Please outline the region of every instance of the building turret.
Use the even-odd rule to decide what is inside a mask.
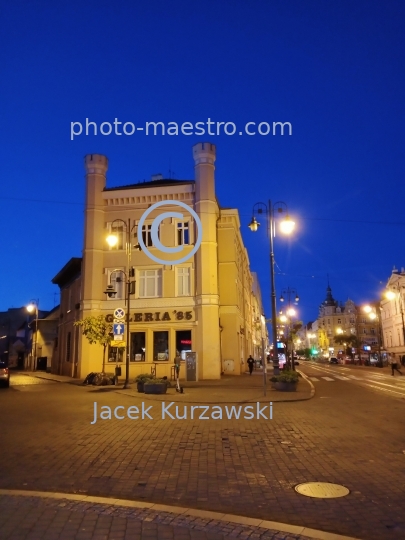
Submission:
[[[195,209],[200,218],[202,226],[202,243],[196,254],[196,273],[197,277],[196,298],[198,324],[197,331],[199,335],[200,350],[198,351],[199,363],[199,377],[206,379],[219,379],[221,371],[220,350],[219,307],[218,282],[217,223],[219,209],[215,194],[214,164],[216,157],[216,148],[214,144],[208,143],[198,143],[193,148],[193,155],[195,166]],[[203,336],[213,336],[208,340]]]

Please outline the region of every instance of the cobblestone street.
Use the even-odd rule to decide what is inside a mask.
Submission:
[[[152,420],[99,420],[92,426],[94,401],[100,406],[142,406],[142,395],[130,395],[112,388],[90,388],[58,383],[32,384],[32,390],[20,391],[17,387],[0,392],[0,407],[7,421],[2,428],[2,457],[7,465],[0,480],[0,487],[5,489],[36,490],[109,497],[165,504],[238,515],[327,531],[368,540],[402,538],[405,533],[403,506],[405,479],[405,437],[403,427],[404,401],[348,384],[342,397],[343,381],[333,384],[319,381],[315,397],[308,401],[273,404],[273,420],[162,420],[157,417]],[[313,499],[298,494],[293,490],[297,484],[312,481],[342,484],[350,490],[349,496],[335,499]],[[53,512],[66,512],[66,508],[51,506]],[[152,518],[152,527],[161,527]],[[219,529],[215,534],[231,534]]]

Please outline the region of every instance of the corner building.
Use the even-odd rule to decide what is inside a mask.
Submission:
[[[156,175],[149,181],[131,185],[110,188],[105,186],[109,159],[102,155],[94,154],[85,156],[86,182],[86,200],[84,246],[80,277],[81,282],[80,307],[75,313],[76,320],[103,314],[108,322],[112,322],[116,308],[126,308],[125,276],[118,270],[130,271],[131,281],[136,281],[130,300],[130,379],[155,367],[157,376],[170,376],[176,351],[184,356],[187,349],[197,352],[199,379],[217,379],[224,373],[239,375],[245,371],[248,354],[257,356],[261,339],[258,322],[263,312],[257,280],[250,271],[248,255],[242,241],[238,210],[220,208],[215,192],[215,145],[208,143],[198,143],[193,148],[195,180],[175,180]],[[92,371],[100,371],[102,366],[102,347],[88,342],[81,332],[71,332],[69,337],[63,335],[64,327],[60,324],[58,372],[83,378]],[[200,218],[202,227],[202,241],[200,247],[189,259],[177,264],[169,263],[193,251],[198,231],[193,215],[182,207],[167,204],[152,210],[145,221],[140,234],[151,255],[168,262],[164,264],[153,261],[146,252],[133,250],[129,261],[125,243],[138,244],[138,225],[142,216],[153,204],[162,201],[179,201],[192,208]],[[152,245],[152,223],[162,212],[180,212],[183,217],[167,217],[160,221],[158,236],[162,245],[182,250],[176,253],[163,253]],[[117,360],[122,367],[122,376],[125,376],[125,347],[109,347],[106,362],[106,371],[112,371]],[[108,245],[106,238],[111,231],[118,235],[118,243],[113,248]],[[62,296],[72,296],[69,284],[56,282],[60,286]],[[118,295],[110,299],[105,293],[108,284],[113,284]],[[69,360],[67,354],[64,343],[69,343]],[[71,352],[77,350],[77,355],[73,359]],[[179,374],[184,377],[184,367]]]

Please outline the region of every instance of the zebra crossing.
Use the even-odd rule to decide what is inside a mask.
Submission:
[[[352,374],[350,368],[340,367],[338,375],[333,368],[327,367],[310,365],[312,371],[318,372],[316,375],[306,375],[311,382],[319,383],[323,381],[330,383],[341,381],[360,384],[364,387],[368,387],[374,390],[381,391],[397,397],[401,397],[405,398],[405,376],[399,376],[393,377],[389,374],[376,372],[372,373],[367,371],[361,373],[361,376]]]
[[[308,377],[311,381],[318,382],[322,379],[323,380],[330,382],[332,382],[336,380],[343,380],[347,381],[354,380],[361,380],[365,379],[363,377],[359,377],[352,375],[345,376],[333,374],[333,377],[323,376],[308,376]]]

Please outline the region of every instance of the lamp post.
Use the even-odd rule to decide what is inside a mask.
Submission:
[[[128,222],[118,218],[111,223],[111,233],[107,238],[107,242],[111,248],[118,244],[118,235],[113,231],[120,225],[125,233],[125,247],[127,258],[127,262],[126,271],[120,269],[116,269],[112,272],[120,272],[125,276],[126,304],[126,372],[124,385],[124,389],[129,388],[130,345],[130,297],[134,292],[132,286],[131,277],[134,277],[134,272],[131,268],[132,248],[140,251],[140,246],[137,244],[133,246],[131,238],[132,233],[135,228],[135,223],[130,224],[132,219],[128,218]],[[105,292],[108,296],[113,297],[117,294],[113,285],[109,284]]]
[[[383,367],[383,364],[381,354],[381,350],[380,329],[380,317],[376,314],[376,309],[370,306],[371,305],[367,305],[363,307],[363,311],[365,311],[368,315],[369,319],[374,321],[375,319],[377,322],[377,333],[376,331],[377,336],[378,358],[377,366],[379,367]]]
[[[292,317],[296,314],[295,310],[291,307],[291,299],[292,295],[295,295],[294,303],[298,305],[299,297],[296,289],[288,287],[282,290],[280,297],[280,302],[284,302],[285,300],[283,295],[286,295],[288,304],[287,311],[287,315],[290,316],[288,329],[289,329],[288,341],[290,342],[291,346],[291,355],[290,362],[291,366],[290,366],[292,370],[295,370],[293,353],[293,348],[292,325],[291,327],[292,321]]]
[[[270,243],[270,270],[271,292],[272,335],[273,343],[273,358],[274,374],[279,375],[279,368],[277,348],[277,314],[276,299],[275,276],[274,265],[275,267],[274,252],[275,220],[275,211],[278,213],[285,213],[286,217],[280,224],[280,230],[285,234],[289,234],[293,231],[295,224],[289,217],[287,206],[284,202],[279,201],[274,204],[269,200],[267,205],[261,202],[255,203],[252,214],[253,214],[252,220],[248,226],[252,232],[256,232],[261,224],[256,219],[255,214],[265,214],[267,218],[267,232]]]
[[[261,331],[262,358],[263,370],[263,386],[264,396],[266,396],[266,392],[267,372],[267,359],[265,353],[265,318],[264,314],[262,314],[260,319]]]
[[[293,349],[292,326],[292,319],[296,314],[295,308],[289,307],[286,312],[286,316],[280,311],[280,321],[287,324],[287,334],[286,338],[287,354],[287,364],[293,371],[295,370],[293,358]],[[291,347],[291,356],[288,354]]]
[[[37,352],[38,330],[38,313],[39,299],[34,299],[30,301],[30,303],[26,308],[29,313],[31,313],[35,312],[35,333],[34,346],[32,343],[31,350],[31,355],[33,359],[33,371],[36,371],[37,357]]]

